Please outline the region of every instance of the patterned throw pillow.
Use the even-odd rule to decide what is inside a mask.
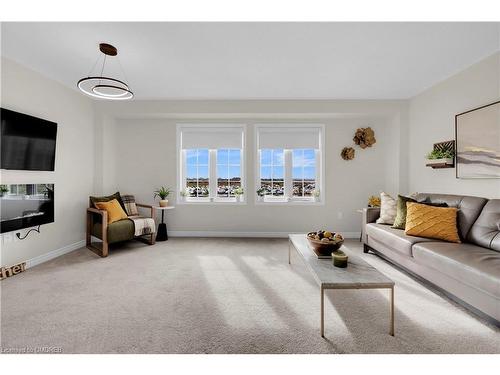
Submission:
[[[376,223],[383,224],[389,224],[393,226],[397,211],[397,201],[388,194],[384,192],[380,193],[381,198],[380,217],[376,221]]]
[[[443,240],[450,242],[460,243],[457,227],[457,208],[453,207],[448,208],[444,207],[436,207],[423,204],[409,202],[407,205],[407,216],[405,234],[413,236]]]
[[[410,197],[406,197],[401,195],[398,195],[397,204],[397,212],[392,228],[399,229],[405,229],[406,220],[407,212],[407,202],[416,202],[416,200]]]
[[[134,195],[122,195],[121,197],[127,216],[135,216],[139,215],[138,210],[136,204]]]
[[[105,202],[96,202],[95,204],[98,209],[107,211],[108,217],[108,224],[112,224],[112,223],[120,220],[127,219],[126,213],[121,206],[117,199],[112,199],[111,201]]]

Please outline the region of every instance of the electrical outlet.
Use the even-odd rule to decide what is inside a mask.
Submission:
[[[337,213],[338,219],[342,220],[340,219],[343,219],[343,212],[342,211],[338,211],[338,215]]]

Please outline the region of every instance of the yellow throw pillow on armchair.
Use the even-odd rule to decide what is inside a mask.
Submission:
[[[407,202],[407,212],[405,232],[408,235],[442,240],[450,242],[460,243],[457,227],[457,208],[451,207],[437,207],[411,202]]]
[[[108,217],[108,224],[124,219],[129,218],[123,209],[117,199],[112,199],[111,201],[105,202],[95,202],[95,205],[98,209],[107,211]]]

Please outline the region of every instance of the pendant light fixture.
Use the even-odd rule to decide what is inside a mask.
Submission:
[[[104,71],[107,57],[109,56],[113,57],[118,55],[117,49],[114,46],[104,43],[99,44],[99,48],[103,55],[103,60],[100,74],[97,76],[93,76],[92,73],[97,65],[102,56],[100,55],[86,78],[83,78],[78,81],[77,86],[83,93],[92,97],[109,100],[127,100],[132,99],[134,95],[127,84],[120,80],[113,78],[104,76]],[[125,74],[117,57],[117,59],[125,79]]]

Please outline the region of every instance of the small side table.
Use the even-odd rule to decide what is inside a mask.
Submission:
[[[164,221],[164,211],[176,208],[173,206],[169,206],[165,207],[155,206],[155,210],[161,210],[161,222],[158,226],[156,241],[164,241],[168,240],[168,236],[166,223]]]

